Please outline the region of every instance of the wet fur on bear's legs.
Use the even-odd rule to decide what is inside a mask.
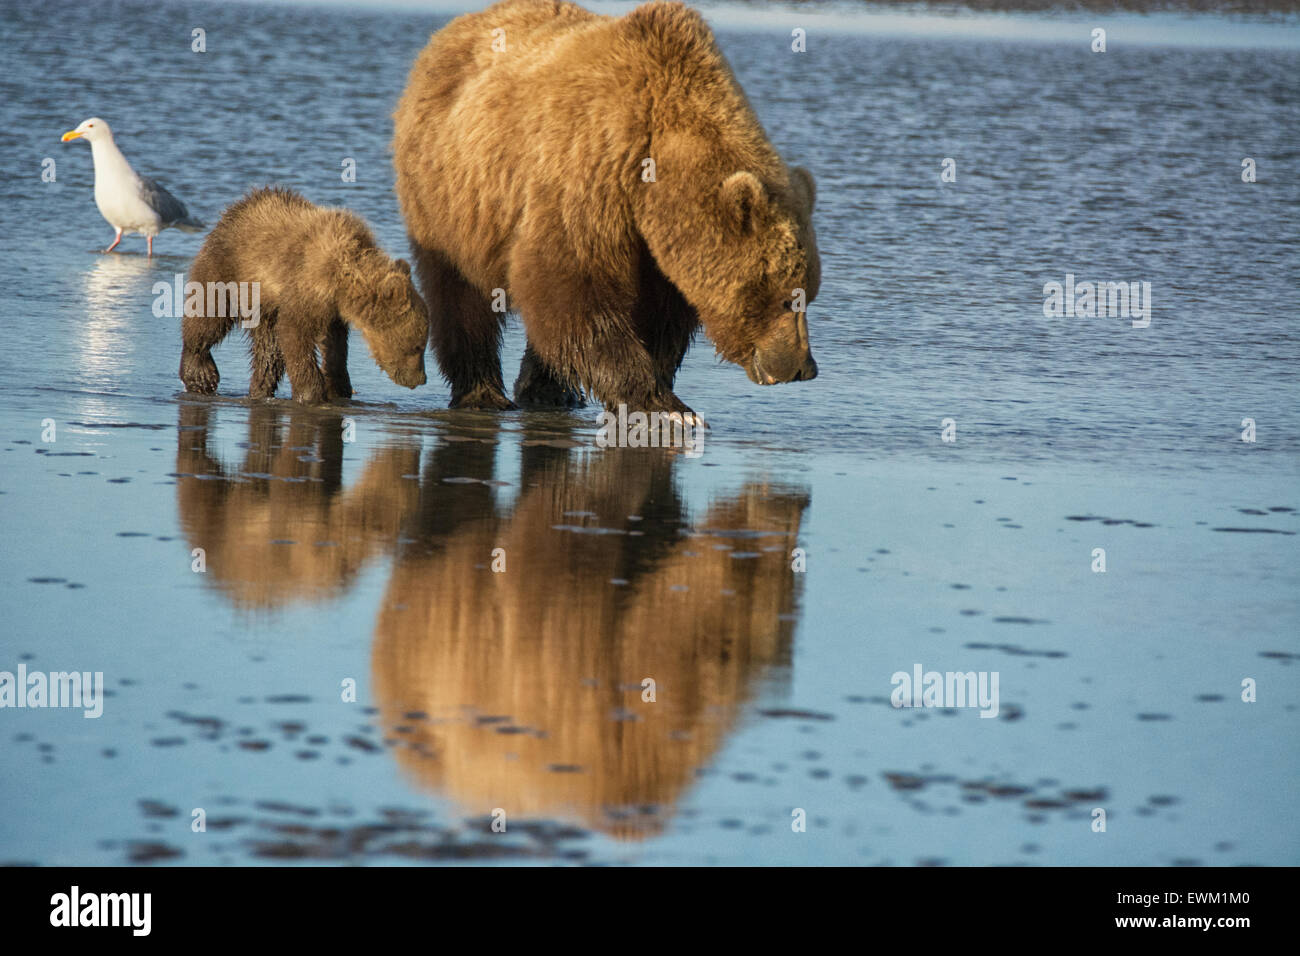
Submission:
[[[251,339],[250,358],[251,367],[249,394],[251,398],[264,399],[273,397],[285,371],[285,361],[276,339],[274,313],[262,312],[258,325],[248,331]]]
[[[504,315],[492,311],[489,299],[466,281],[456,268],[437,251],[423,247],[412,240],[413,259],[429,314],[431,343],[443,375],[451,387],[451,408],[467,409],[508,410],[517,407],[505,396],[499,355]]]
[[[639,287],[633,315],[633,322],[651,355],[657,377],[672,390],[676,375],[700,325],[696,311],[658,269],[648,251],[641,255]]]
[[[655,328],[654,303],[638,304],[638,290],[576,274],[553,262],[544,242],[536,242],[525,251],[521,247],[511,264],[511,290],[533,347],[559,380],[573,389],[583,386],[609,409],[623,404],[637,411],[691,412],[672,390],[672,381],[690,338],[680,343],[670,334],[654,340],[659,356],[651,355],[646,329]]]
[[[667,375],[667,366],[681,358],[655,360],[637,328],[637,292],[557,268],[539,242],[526,252],[521,249],[511,266],[511,285],[515,301],[538,356],[572,389],[583,385],[609,409],[622,404],[639,411],[692,412],[671,390],[675,364]]]
[[[183,343],[179,374],[187,391],[200,394],[214,394],[221,379],[210,350],[225,339],[234,328],[237,317],[187,316],[182,319],[182,335]],[[208,256],[201,251],[190,268],[189,279],[204,285],[217,277]]]
[[[329,323],[295,318],[295,321],[278,321],[275,336],[283,362],[283,366],[291,385],[293,399],[304,404],[323,404],[327,399],[327,384],[317,357],[318,343],[310,329]]]
[[[229,335],[237,320],[233,318],[187,316],[182,320],[183,344],[179,373],[187,391],[200,394],[214,394],[221,379],[210,350]]]
[[[322,362],[329,398],[352,398],[353,392],[347,368],[349,326],[340,318],[335,318],[327,330],[325,338],[321,346]]]
[[[522,406],[572,408],[581,407],[585,404],[580,391],[569,387],[536,352],[532,343],[528,341],[520,366],[520,370],[513,389],[515,402]]]

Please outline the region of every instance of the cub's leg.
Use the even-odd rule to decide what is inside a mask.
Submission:
[[[186,316],[182,322],[183,345],[179,373],[187,391],[203,394],[215,393],[221,377],[211,353],[211,349],[221,342],[230,332],[236,320],[231,318],[210,318],[198,316]]]
[[[276,321],[275,338],[282,356],[283,366],[291,384],[293,400],[306,404],[321,404],[326,401],[327,391],[326,381],[317,358],[317,339],[316,330],[326,326],[326,321],[317,322],[313,317],[297,313],[286,314],[282,309]]]
[[[276,338],[276,317],[274,313],[263,311],[258,325],[249,330],[251,355],[251,367],[249,397],[259,399],[272,398],[285,371],[284,359]]]
[[[430,317],[431,343],[443,375],[451,386],[451,408],[505,410],[517,407],[505,396],[499,357],[502,334],[503,314],[492,312],[490,300],[467,282],[459,272],[443,255],[412,240],[413,256]]]
[[[238,316],[200,316],[185,316],[182,321],[182,351],[179,373],[187,391],[203,394],[214,394],[221,378],[210,350],[228,336],[237,320]],[[196,282],[206,288],[208,283],[224,281],[226,272],[218,256],[203,248],[190,267],[188,281]],[[206,308],[206,295],[203,303]]]
[[[349,327],[341,318],[335,317],[328,327],[321,348],[323,369],[326,382],[327,398],[352,398],[353,392],[347,367]]]
[[[537,353],[532,344],[528,341],[520,366],[519,374],[514,384],[514,401],[521,405],[572,408],[581,407],[584,403],[580,392],[564,383]]]

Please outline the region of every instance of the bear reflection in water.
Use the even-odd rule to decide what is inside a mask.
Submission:
[[[620,836],[638,838],[658,832],[698,769],[708,764],[760,682],[788,669],[800,581],[790,562],[808,499],[806,491],[751,482],[690,514],[675,472],[682,459],[668,450],[579,449],[564,431],[528,432],[519,440],[520,490],[496,485],[503,434],[496,426],[445,437],[428,453],[417,482],[419,449],[412,444],[375,450],[355,485],[340,484],[340,417],[334,413],[272,407],[251,409],[249,444],[241,474],[228,473],[206,452],[206,407],[182,406],[182,421],[198,427],[178,434],[178,502],[190,546],[208,548],[207,579],[239,604],[271,607],[348,588],[365,562],[390,553],[394,562],[372,644],[372,688],[385,728],[402,727],[394,754],[410,778],[478,817],[502,807],[510,820],[560,818]]]
[[[351,583],[366,562],[391,550],[403,519],[415,511],[419,498],[418,484],[401,476],[419,471],[419,446],[384,448],[369,461],[360,480],[346,490],[342,486],[343,431],[341,414],[325,409],[300,409],[288,414],[278,406],[258,402],[248,409],[247,439],[242,462],[232,469],[215,457],[209,443],[210,405],[181,403],[176,465],[179,520],[191,548],[204,549],[205,582],[216,586],[241,610],[266,609],[329,597]]]

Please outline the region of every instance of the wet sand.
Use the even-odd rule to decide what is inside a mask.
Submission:
[[[659,450],[596,449],[593,424],[581,415],[416,415],[375,406],[336,410],[181,397],[153,400],[43,393],[3,412],[3,511],[5,592],[6,650],[30,670],[101,669],[110,692],[99,720],[66,710],[6,712],[5,862],[74,863],[393,862],[1294,863],[1296,829],[1285,781],[1295,768],[1295,633],[1288,623],[1300,519],[1286,484],[1252,479],[1143,482],[1074,470],[902,466],[761,452],[716,435],[701,460]],[[1002,695],[996,720],[968,708],[895,709],[890,676],[917,663],[928,669],[999,671]],[[55,409],[66,423],[52,445],[39,442],[39,409]],[[1259,681],[1259,703],[1240,702],[1242,677]],[[1090,831],[1093,808],[1107,809],[1108,833]],[[1106,548],[1108,572],[1091,571],[1093,547]],[[807,811],[807,833],[791,832],[794,810]],[[342,441],[344,415],[355,421],[355,442]],[[205,549],[206,571],[193,571],[193,548]],[[203,809],[207,832],[191,832],[196,807]],[[492,832],[493,813],[505,810],[506,833]]]

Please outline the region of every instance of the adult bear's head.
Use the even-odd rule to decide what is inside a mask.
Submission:
[[[820,282],[820,262],[811,217],[815,194],[814,180],[808,171],[798,166],[790,170],[788,183],[769,187],[751,172],[736,172],[723,181],[719,193],[724,236],[721,261],[725,293],[712,308],[697,308],[706,331],[724,357],[743,366],[751,380],[762,385],[813,379],[819,370],[811,352],[806,316],[807,305],[816,297]]]
[[[820,290],[820,263],[812,219],[815,190],[812,174],[800,167],[787,168],[778,159],[765,176],[745,169],[713,174],[713,182],[678,192],[673,203],[652,203],[653,214],[642,221],[643,232],[660,269],[692,306],[720,356],[743,367],[752,381],[762,385],[813,379],[818,371],[810,346],[806,310]]]
[[[820,263],[811,219],[815,192],[812,176],[805,169],[788,167],[772,145],[702,15],[681,3],[649,2],[624,17],[625,59],[633,79],[625,83],[635,107],[629,128],[650,134],[646,153],[630,150],[635,224],[662,273],[688,301],[721,357],[744,367],[752,380],[764,385],[813,378],[818,369],[811,355],[805,309],[819,291]],[[629,122],[614,109],[605,119],[604,140],[619,142]]]

